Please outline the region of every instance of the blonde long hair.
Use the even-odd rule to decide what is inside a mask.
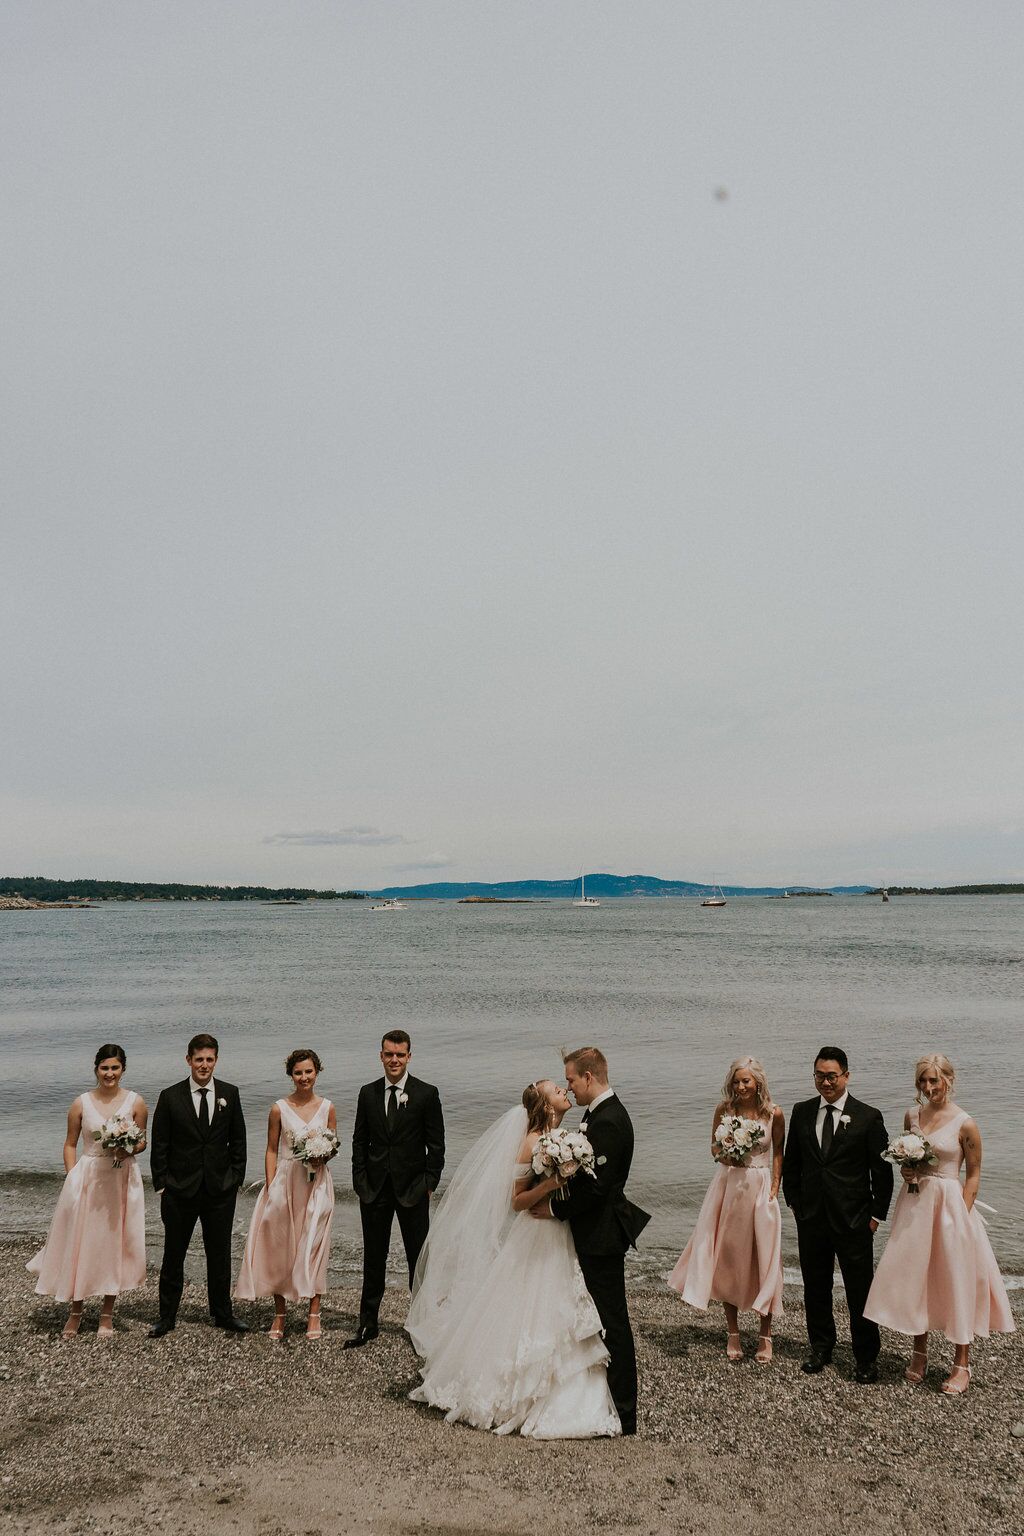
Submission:
[[[922,1072],[926,1070],[934,1070],[942,1077],[947,1086],[947,1098],[952,1098],[956,1076],[956,1072],[948,1057],[941,1053],[931,1053],[920,1058],[916,1064],[914,1076],[915,1090],[915,1101],[920,1104],[924,1104],[918,1085]]]
[[[730,1112],[738,1112],[738,1107],[734,1099],[734,1078],[737,1071],[743,1069],[754,1079],[757,1088],[756,1101],[757,1116],[765,1118],[773,1108],[764,1067],[756,1058],[748,1056],[733,1061],[728,1070],[722,1092],[723,1100]]]

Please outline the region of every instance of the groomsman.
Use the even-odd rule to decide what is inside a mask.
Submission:
[[[624,1435],[636,1434],[638,1385],[635,1349],[625,1291],[624,1255],[651,1218],[623,1194],[634,1152],[634,1134],[630,1116],[609,1083],[607,1058],[597,1047],[584,1047],[564,1057],[567,1087],[584,1112],[580,1128],[588,1137],[597,1158],[596,1178],[577,1176],[565,1186],[564,1197],[541,1202],[530,1209],[532,1217],[568,1220],[584,1281],[600,1316],[609,1355],[608,1384]]]
[[[429,1199],[439,1183],[444,1164],[444,1124],[438,1089],[409,1074],[412,1041],[405,1031],[395,1029],[382,1037],[380,1057],[384,1075],[360,1088],[352,1140],[352,1184],[359,1198],[363,1240],[363,1282],[357,1334],[346,1341],[344,1348],[359,1348],[378,1336],[378,1315],[385,1288],[387,1262],[393,1219],[397,1215],[408,1264],[410,1286],[429,1227]]]
[[[879,1328],[862,1314],[873,1276],[873,1236],[889,1207],[894,1183],[892,1166],[881,1157],[889,1142],[881,1112],[855,1099],[847,1090],[850,1075],[847,1055],[839,1046],[822,1046],[814,1062],[815,1096],[794,1106],[784,1155],[783,1194],[796,1218],[810,1356],[800,1367],[805,1374],[818,1374],[831,1360],[836,1341],[833,1307],[834,1265],[838,1259],[848,1303],[857,1383],[871,1383],[878,1380]]]
[[[186,1059],[191,1075],[160,1093],[151,1124],[151,1169],[154,1188],[161,1198],[161,1216],[165,1230],[164,1254],[159,1277],[159,1320],[149,1331],[150,1337],[159,1338],[174,1329],[183,1288],[185,1256],[198,1220],[206,1253],[209,1309],[215,1326],[234,1333],[247,1333],[247,1327],[234,1317],[230,1292],[231,1236],[237,1189],[243,1181],[246,1165],[246,1130],[237,1088],[214,1075],[218,1060],[219,1044],[213,1036],[202,1032],[189,1041]]]

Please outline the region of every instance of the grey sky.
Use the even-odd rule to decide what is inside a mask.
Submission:
[[[372,886],[392,879],[553,877],[586,869],[753,881],[1024,878],[1020,685],[1022,133],[1024,21],[1019,4],[673,3],[70,4],[9,0],[0,13],[0,141],[4,162],[3,284],[3,872]]]

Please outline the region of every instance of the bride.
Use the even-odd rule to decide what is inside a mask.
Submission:
[[[502,1116],[468,1152],[442,1199],[417,1267],[406,1328],[420,1357],[422,1383],[409,1397],[444,1410],[448,1421],[545,1440],[619,1435],[620,1426],[607,1385],[605,1349],[597,1310],[584,1284],[567,1222],[532,1220],[529,1209],[560,1189],[557,1177],[536,1180],[531,1167],[533,1151],[542,1133],[560,1124],[571,1103],[564,1089],[547,1079],[526,1087],[521,1104]]]

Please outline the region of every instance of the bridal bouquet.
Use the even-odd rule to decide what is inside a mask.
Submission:
[[[592,1147],[587,1137],[578,1131],[556,1128],[540,1137],[534,1150],[532,1161],[533,1172],[542,1177],[554,1175],[565,1181],[581,1170],[596,1178],[596,1158]]]
[[[289,1138],[294,1158],[306,1167],[307,1177],[310,1183],[314,1182],[318,1170],[318,1166],[336,1156],[340,1148],[340,1141],[336,1133],[324,1126],[309,1130],[301,1136]]]
[[[766,1138],[767,1128],[762,1121],[735,1115],[724,1115],[714,1133],[715,1155],[717,1160],[739,1166],[745,1164],[748,1157],[759,1148]]]
[[[144,1139],[144,1132],[133,1119],[119,1115],[115,1115],[102,1122],[100,1128],[92,1133],[94,1138],[104,1150],[131,1155]],[[122,1164],[122,1159],[115,1154],[112,1165],[118,1169]]]
[[[892,1140],[882,1154],[883,1158],[897,1166],[914,1170],[937,1165],[938,1160],[928,1140],[917,1132],[905,1132]],[[908,1193],[919,1193],[919,1183],[915,1180],[907,1185]]]

